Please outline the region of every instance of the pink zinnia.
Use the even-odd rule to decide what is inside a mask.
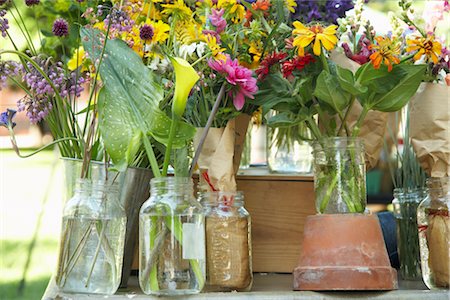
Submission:
[[[224,11],[225,13],[224,9],[216,10],[217,9],[212,9],[211,11],[211,15],[209,18],[211,22],[212,25],[216,27],[216,29],[217,33],[221,33],[226,27],[227,24],[225,19],[223,17]]]
[[[224,75],[225,75],[227,81],[232,85],[237,88],[232,91],[230,91],[230,95],[234,95],[233,104],[237,110],[241,110],[245,103],[245,97],[252,99],[254,99],[254,95],[258,90],[256,80],[252,75],[252,71],[240,65],[239,64],[237,59],[232,60],[229,55],[226,55],[226,60],[209,60],[208,64],[210,68]]]

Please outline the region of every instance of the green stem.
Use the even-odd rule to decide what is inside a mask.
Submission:
[[[364,106],[362,111],[357,121],[357,122],[354,127],[352,136],[355,137],[357,137],[359,134],[362,124],[370,109]]]
[[[163,167],[162,174],[163,177],[167,176],[168,167],[170,162],[170,158],[172,149],[173,141],[175,137],[179,118],[176,114],[172,114],[172,120],[169,135],[167,146],[165,151]]]
[[[324,68],[324,70],[325,70],[329,73],[330,73],[330,69],[326,58],[324,54],[324,50],[322,46],[321,48],[321,50],[320,57],[321,61]]]
[[[23,158],[27,158],[32,156],[44,150],[49,147],[61,142],[69,140],[78,141],[78,139],[69,137],[56,140],[36,150],[31,153],[26,155],[22,155],[17,144],[14,132],[12,128],[12,126],[8,126],[8,128],[10,135],[10,139],[14,150],[19,157]]]
[[[348,137],[350,135],[349,133],[349,129],[346,123],[351,110],[356,99],[355,95],[354,97],[353,95],[349,105],[344,117],[342,121],[341,119],[341,124],[337,134],[337,136],[339,136],[342,131],[344,127],[345,129]]]
[[[153,174],[155,178],[161,177],[161,174],[159,169],[159,165],[158,163],[152,146],[147,135],[145,133],[141,133],[143,134],[143,141],[144,147],[146,151],[150,164]]]
[[[312,133],[318,141],[319,140],[322,138],[322,135],[319,128],[314,120],[311,117],[306,120],[308,126],[311,130]]]

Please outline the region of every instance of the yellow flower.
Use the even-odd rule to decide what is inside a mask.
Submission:
[[[161,13],[174,16],[176,16],[181,20],[187,20],[191,18],[193,13],[189,7],[185,5],[184,1],[182,0],[178,0],[173,4],[165,4],[161,6],[166,9],[164,9]]]
[[[369,46],[369,50],[370,48],[376,51],[370,55],[370,59],[375,69],[379,69],[382,63],[387,64],[389,73],[393,69],[393,64],[399,64],[401,60],[397,57],[400,53],[400,44],[392,40],[388,37],[377,36],[375,39],[378,44],[373,44]]]
[[[79,48],[74,51],[72,58],[68,61],[67,65],[69,70],[72,71],[76,70],[79,66],[84,65],[83,64],[85,57],[85,52],[83,47],[81,45]],[[86,71],[88,69],[84,66],[83,66],[82,71]]]
[[[296,4],[295,0],[285,0],[285,4],[288,9],[291,13],[295,13],[295,7],[297,7],[297,2]]]
[[[162,21],[160,19],[158,22],[150,21],[146,21],[146,24],[148,24],[152,26],[154,30],[154,34],[151,40],[151,43],[162,43],[166,41],[169,36],[170,26]]]
[[[437,40],[436,42],[434,35],[430,35],[425,38],[423,37],[417,37],[414,39],[409,39],[406,41],[407,45],[406,51],[408,52],[417,51],[413,58],[416,61],[420,59],[424,55],[426,55],[427,59],[431,58],[431,59],[435,64],[439,61],[438,56],[441,54],[442,46]]]
[[[297,46],[299,56],[304,56],[304,48],[311,44],[314,40],[313,50],[314,54],[318,57],[321,53],[321,47],[323,46],[326,50],[330,51],[334,48],[338,41],[336,34],[337,25],[331,25],[325,28],[319,25],[315,25],[308,28],[299,21],[295,21],[293,24],[295,28],[292,32],[294,36],[293,46]]]
[[[227,50],[225,48],[221,48],[217,43],[216,37],[212,36],[213,35],[208,34],[205,40],[212,53],[212,56],[217,60],[226,60],[226,57],[223,52],[223,51]]]
[[[181,117],[184,112],[186,107],[187,99],[191,90],[200,77],[192,66],[185,60],[181,58],[176,57],[170,59],[174,68],[175,74],[175,88],[172,106],[172,112],[176,115]]]
[[[232,22],[237,23],[239,23],[244,19],[246,11],[245,12],[245,7],[237,2],[237,0],[219,0],[217,3],[217,9],[219,9],[224,8],[227,12],[231,18]]]

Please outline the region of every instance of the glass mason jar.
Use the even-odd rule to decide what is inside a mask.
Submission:
[[[204,208],[206,224],[206,291],[250,291],[253,282],[252,265],[251,234],[251,219],[249,213],[244,207],[244,197],[242,192],[206,192],[199,195],[200,200]]]
[[[311,134],[308,128],[302,124],[294,126],[288,127],[267,128],[267,163],[270,172],[277,173],[296,173],[303,174],[310,173],[312,169],[312,163],[313,159],[312,154],[312,148],[309,142],[304,139],[311,139]]]
[[[419,240],[417,228],[417,209],[421,201],[425,198],[426,192],[424,189],[402,189],[398,188],[394,190],[394,199],[392,202],[394,210],[394,215],[397,222],[397,243],[400,265],[400,274],[404,280],[420,280],[421,278]]]
[[[333,138],[326,138],[314,143],[314,184],[316,199],[316,209],[319,214],[350,213],[364,213],[367,204],[366,197],[366,178],[365,163],[363,142],[360,138],[338,137]]]
[[[203,209],[193,195],[193,184],[191,178],[177,177],[152,178],[150,197],[143,205],[140,211],[139,226],[139,259],[140,264],[139,273],[139,282],[141,288],[145,294],[165,295],[179,295],[199,293],[203,288],[205,280],[205,230]]]
[[[89,179],[78,179],[76,185],[74,196],[67,202],[64,208],[56,282],[61,292],[74,293],[86,293],[111,295],[116,292],[120,284],[122,268],[124,243],[126,226],[126,216],[124,210],[119,203],[118,184],[105,183],[105,181],[96,181],[92,183]]]
[[[450,205],[450,177],[445,177],[441,178],[431,178],[427,179],[428,195],[420,204],[417,211],[417,220],[419,232],[420,253],[421,257],[422,276],[424,281],[428,288],[433,289],[448,289],[450,285],[450,219],[449,215]]]

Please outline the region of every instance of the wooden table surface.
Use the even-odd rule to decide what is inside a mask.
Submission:
[[[320,300],[331,299],[335,300],[344,299],[362,299],[411,300],[450,300],[450,291],[446,290],[432,291],[428,290],[421,281],[409,282],[400,281],[399,285],[401,289],[393,291],[376,291],[360,292],[356,291],[346,292],[323,292],[301,291],[292,291],[292,274],[260,273],[254,275],[254,284],[251,292],[211,293],[202,293],[197,295],[173,297],[159,297],[144,295],[138,286],[137,278],[135,276],[130,278],[129,288],[120,290],[114,296],[71,294],[73,295],[59,294],[53,280],[51,280],[42,300],[59,299],[193,299],[191,300],[200,299],[251,299],[270,300],[297,299]]]

